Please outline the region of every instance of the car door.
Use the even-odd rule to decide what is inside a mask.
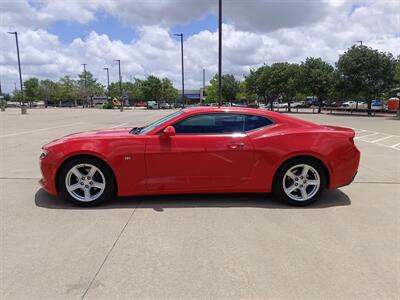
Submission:
[[[253,148],[250,140],[244,132],[244,115],[223,113],[192,115],[174,124],[176,135],[171,137],[160,135],[150,136],[147,142],[146,149],[147,188],[151,191],[168,191],[181,190],[192,191],[234,187],[247,180],[252,168],[254,159]]]

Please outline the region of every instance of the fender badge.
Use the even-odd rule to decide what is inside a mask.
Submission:
[[[126,156],[125,155],[124,160],[130,160],[133,158],[130,156]]]

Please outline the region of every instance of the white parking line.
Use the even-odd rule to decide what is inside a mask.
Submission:
[[[400,143],[396,143],[398,144],[395,144],[389,147],[391,148],[400,150],[400,149],[397,148],[397,146],[400,146]]]
[[[375,140],[369,142],[374,143],[382,141],[390,138],[394,136],[392,135],[388,135],[390,136],[385,136],[387,137],[380,138],[376,140]]]
[[[356,139],[360,139],[366,137],[372,136],[380,134],[379,132],[375,132],[375,133],[364,135],[357,137],[356,138]]]
[[[61,128],[73,126],[84,123],[82,122],[78,122],[76,123],[52,127],[44,128],[33,130],[16,133],[11,134],[1,135],[0,138],[10,137],[15,136],[22,135],[30,133],[38,132],[43,131],[50,130],[58,128]]]
[[[354,130],[357,136],[353,139],[358,140],[363,142],[370,143],[376,145],[385,147],[390,149],[399,150],[400,152],[400,143],[397,142],[400,137],[400,136],[396,135],[390,135],[386,133],[376,132],[374,132],[370,130],[366,130],[358,128],[356,128],[348,127]],[[364,138],[376,135],[380,135],[378,134],[386,136],[371,141],[367,139],[364,139]],[[395,138],[393,142],[396,144],[390,145],[384,144],[379,142],[389,140],[389,144],[391,138]],[[366,134],[358,136],[361,132],[361,134],[366,133]]]

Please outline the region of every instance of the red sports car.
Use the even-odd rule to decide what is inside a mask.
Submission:
[[[333,189],[351,183],[357,172],[360,154],[353,141],[354,130],[332,126],[321,126],[285,115],[262,110],[246,108],[225,108],[201,107],[177,111],[147,126],[125,129],[102,130],[73,134],[54,141],[44,146],[40,159],[40,163],[43,176],[41,183],[46,191],[53,195],[59,195],[77,205],[86,206],[98,205],[116,196],[124,196],[154,194],[250,192],[273,192],[285,202],[295,205],[307,205],[318,199],[324,189]]]

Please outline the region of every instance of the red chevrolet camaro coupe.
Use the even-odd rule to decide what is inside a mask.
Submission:
[[[73,134],[54,141],[44,146],[40,161],[43,178],[40,183],[49,194],[58,195],[78,205],[85,206],[97,205],[117,196],[125,196],[153,194],[251,192],[274,192],[281,200],[294,205],[308,205],[318,199],[324,189],[333,189],[351,183],[357,172],[360,157],[360,153],[354,144],[354,130],[340,127],[318,125],[281,114],[262,110],[245,108],[223,108],[201,107],[177,111],[145,127],[93,131]]]

